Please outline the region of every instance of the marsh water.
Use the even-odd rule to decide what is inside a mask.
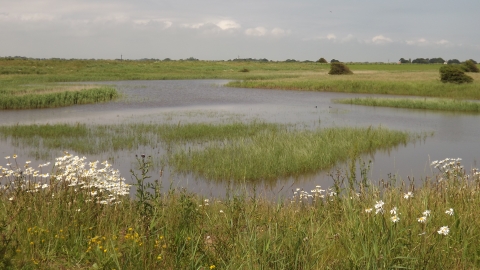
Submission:
[[[365,162],[372,161],[371,167],[368,173],[370,179],[375,181],[395,175],[406,181],[415,179],[416,182],[437,172],[430,166],[431,161],[447,158],[463,158],[462,163],[467,170],[478,167],[477,162],[480,158],[480,114],[372,107],[336,104],[332,100],[340,98],[363,97],[373,95],[297,91],[231,88],[223,86],[227,81],[221,80],[193,80],[167,81],[128,81],[93,83],[114,85],[123,96],[120,100],[104,104],[80,105],[62,108],[34,110],[0,111],[0,125],[60,123],[119,124],[136,122],[159,123],[220,122],[261,120],[267,122],[291,124],[304,128],[381,126],[397,130],[421,133],[430,135],[413,143],[361,157]],[[257,183],[254,190],[268,196],[289,196],[294,188],[303,188],[308,191],[318,185],[325,187],[332,185],[331,172],[345,169],[346,164],[337,164],[335,168],[293,178]],[[160,179],[164,188],[173,187],[183,188],[207,196],[223,196],[229,184],[200,178],[193,175],[177,175],[167,167],[161,178],[156,172],[152,173],[152,179]],[[111,160],[114,165],[128,181],[132,181],[129,172],[135,165],[135,154],[144,154],[156,157],[162,154],[161,149],[148,149],[144,147],[131,151],[126,151],[89,156],[89,160]],[[13,146],[9,140],[1,140],[0,145],[0,155],[6,156],[18,153],[20,161],[33,159],[28,156],[31,149],[27,146]],[[74,154],[83,155],[67,149],[63,149]],[[63,151],[59,150],[55,156],[61,156]]]

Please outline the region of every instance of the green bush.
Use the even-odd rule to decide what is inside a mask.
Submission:
[[[464,65],[466,72],[472,72],[479,73],[480,71],[478,67],[477,66],[474,61],[470,60],[467,60],[464,64]]]
[[[318,60],[316,61],[319,63],[328,63],[328,61],[324,58],[323,57]]]
[[[445,82],[457,83],[461,84],[462,83],[469,83],[473,82],[473,78],[465,74],[461,67],[457,66],[450,65],[446,65],[441,67],[439,71],[440,73],[440,78],[442,82],[447,83]]]
[[[333,75],[340,75],[353,74],[353,73],[344,63],[338,62],[332,62],[331,64],[331,68],[328,74]]]

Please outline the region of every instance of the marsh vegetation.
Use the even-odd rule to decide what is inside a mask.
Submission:
[[[475,214],[480,198],[480,174],[477,168],[465,169],[458,158],[430,162],[432,175],[405,180],[393,174],[383,179],[371,179],[368,174],[371,163],[362,161],[361,156],[379,151],[388,151],[425,138],[427,133],[415,133],[378,127],[311,127],[255,121],[213,123],[178,122],[174,124],[143,121],[115,124],[47,123],[0,125],[0,137],[18,149],[27,148],[29,158],[49,160],[51,164],[28,160],[23,163],[17,155],[9,154],[0,168],[0,269],[258,269],[262,268],[297,269],[352,269],[393,268],[464,269],[479,268],[480,219]],[[474,80],[471,84],[443,84],[438,77],[439,65],[372,65],[348,64],[354,74],[347,76],[328,76],[329,65],[317,63],[166,61],[0,60],[0,87],[5,95],[20,97],[34,94],[37,101],[44,95],[94,91],[100,93],[96,86],[77,86],[77,82],[153,79],[195,79],[214,78],[231,79],[230,86],[275,89],[404,95],[459,99],[454,106],[443,98],[431,107],[431,99],[418,106],[443,109],[469,107],[471,103],[459,101],[463,99],[479,100],[479,74],[471,73]],[[300,185],[274,198],[261,196],[252,189],[250,183],[311,173],[327,169],[334,185],[305,190]],[[162,184],[162,166],[171,166],[180,174],[191,173],[218,183],[229,180],[238,182],[221,197],[209,196]],[[131,170],[133,182],[126,181],[112,162],[92,160],[80,156],[132,150],[149,148],[160,156],[138,155]],[[64,150],[76,152],[79,156],[68,154],[57,158],[53,153]],[[327,109],[324,114],[341,120],[339,113]],[[408,105],[416,102],[408,99],[396,101]],[[331,167],[338,163],[347,164],[343,169]],[[109,86],[102,88],[115,99]],[[317,116],[318,110],[312,106],[310,113]],[[375,105],[387,101],[371,99]]]

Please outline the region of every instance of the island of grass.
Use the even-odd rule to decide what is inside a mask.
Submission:
[[[406,108],[411,109],[417,109],[436,110],[449,111],[472,112],[480,112],[480,102],[472,102],[460,100],[450,99],[437,99],[433,98],[423,99],[417,99],[409,98],[411,99],[401,98],[376,98],[368,97],[366,98],[356,98],[340,99],[332,100],[336,103],[380,107]]]
[[[416,139],[418,135],[379,127],[357,128],[344,127],[319,129],[312,131],[291,129],[287,126],[257,122],[252,123],[208,124],[161,125],[147,124],[101,125],[88,126],[83,124],[25,125],[0,126],[1,139],[10,139],[15,145],[35,146],[32,155],[46,158],[39,153],[48,153],[52,150],[69,149],[81,154],[112,153],[116,151],[142,146],[156,147],[161,142],[165,149],[170,149],[165,161],[179,172],[191,172],[208,180],[222,180],[275,181],[279,178],[299,175],[327,169],[338,163],[353,159],[362,154],[372,153],[379,150],[387,150],[400,145],[404,145]]]

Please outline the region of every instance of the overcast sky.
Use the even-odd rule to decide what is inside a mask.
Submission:
[[[478,29],[480,22],[480,0],[279,0],[0,0],[0,56],[22,56],[40,58],[90,58],[115,59],[123,55],[123,59],[158,58],[184,59],[192,56],[201,60],[225,60],[237,58],[266,58],[270,60],[317,60],[321,57],[343,61],[395,62],[402,58],[431,58],[458,59],[462,61],[471,58],[480,62],[480,35]]]

